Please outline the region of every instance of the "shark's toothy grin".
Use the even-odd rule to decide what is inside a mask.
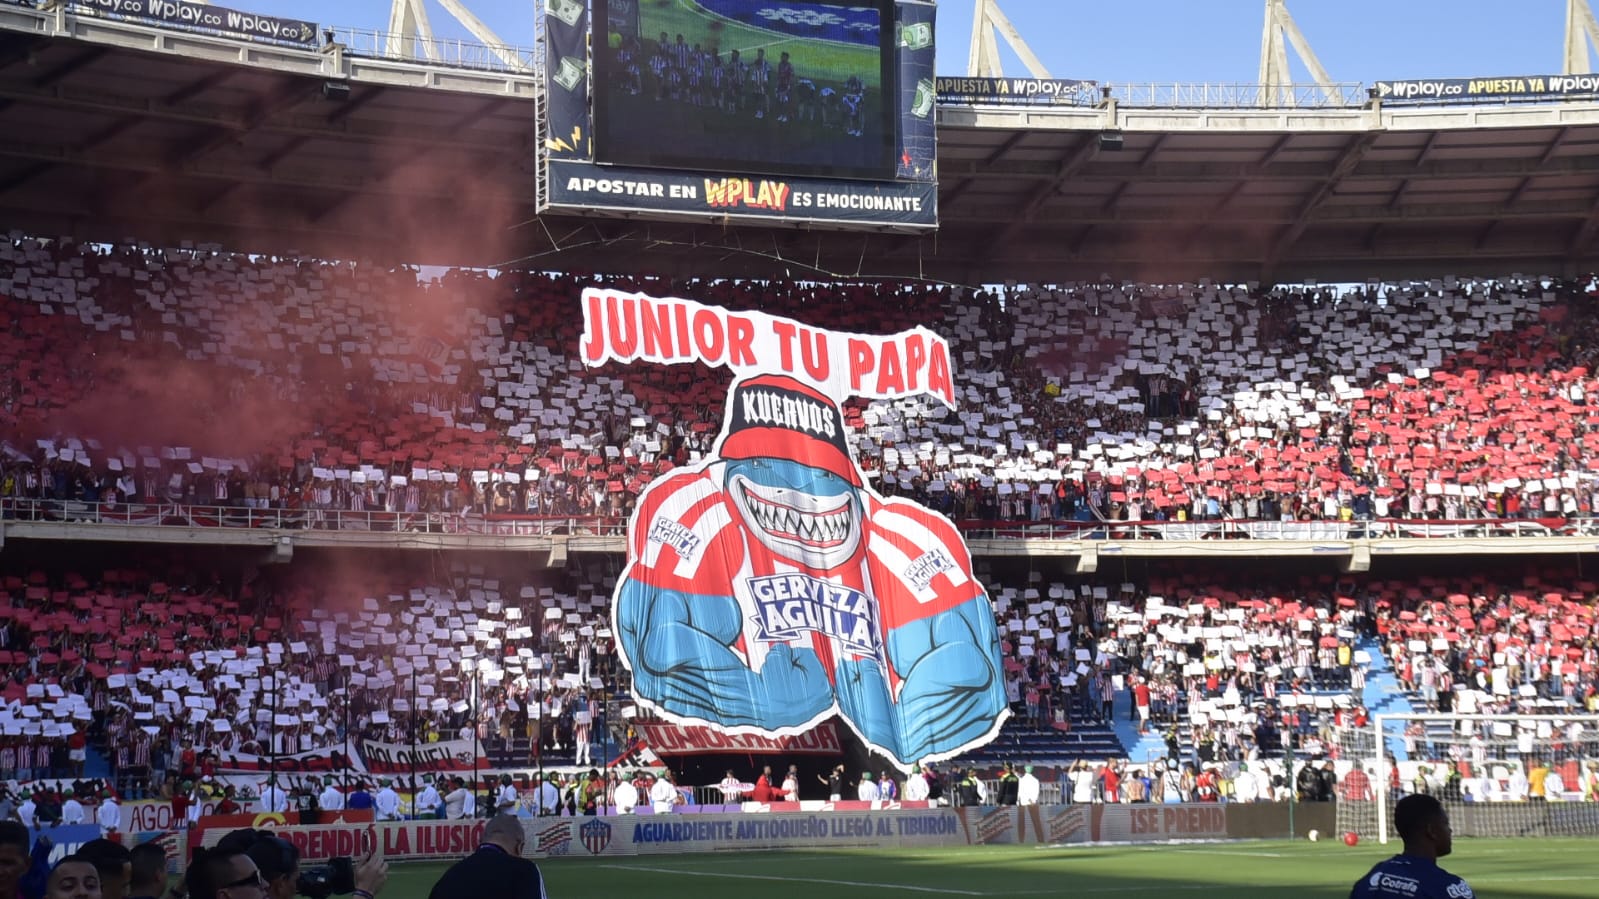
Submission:
[[[750,516],[759,527],[775,538],[794,542],[809,548],[825,550],[843,545],[852,534],[852,511],[849,497],[840,495],[832,508],[819,510],[804,510],[761,495],[756,486],[744,480],[739,486]]]

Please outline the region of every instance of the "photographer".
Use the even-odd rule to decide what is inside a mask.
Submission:
[[[429,899],[456,899],[461,896],[476,899],[547,899],[540,871],[532,861],[521,857],[525,843],[525,832],[520,820],[510,815],[498,815],[488,821],[483,830],[483,842],[475,852],[446,871],[430,892]]]
[[[334,859],[331,864],[302,871],[298,849],[290,842],[274,835],[270,831],[245,828],[231,832],[218,843],[215,851],[233,853],[248,857],[264,882],[264,895],[270,899],[291,899],[298,895],[321,899],[336,894],[352,894],[359,899],[371,899],[382,890],[388,875],[388,863],[378,854],[376,846],[357,866],[350,858]],[[206,899],[191,892],[189,899]]]

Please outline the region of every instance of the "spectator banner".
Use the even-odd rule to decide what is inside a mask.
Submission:
[[[579,352],[590,367],[611,361],[696,362],[735,370],[720,436],[702,463],[666,473],[643,491],[630,524],[628,562],[612,604],[618,649],[642,705],[674,723],[775,739],[798,736],[837,714],[869,745],[902,765],[951,757],[992,740],[1008,713],[992,606],[973,572],[966,544],[948,519],[907,500],[879,496],[850,454],[842,402],[848,398],[930,395],[953,407],[947,342],[923,328],[881,337],[826,331],[762,313],[736,312],[680,300],[592,289],[584,292],[585,331]]]
[[[419,744],[394,744],[368,740],[362,741],[361,756],[366,770],[375,774],[409,774],[414,769],[419,772],[438,771],[472,771],[475,758],[479,767],[491,767],[488,755],[477,741],[469,739]]]
[[[318,44],[318,30],[316,24],[305,21],[250,13],[184,0],[71,0],[74,8],[121,17],[146,20],[187,29],[222,33],[232,36],[312,47]]]
[[[341,772],[366,773],[358,752],[346,756],[342,746],[317,748],[298,753],[263,756],[232,752],[223,753],[218,756],[217,767],[218,773],[229,774],[263,772],[273,770],[292,773]]]
[[[848,848],[908,848],[971,845],[1054,844],[1095,842],[1128,843],[1229,838],[1226,806],[1218,804],[1156,805],[1088,805],[948,808],[864,807],[858,810],[769,812],[751,803],[741,812],[524,819],[527,856],[630,856],[689,852]],[[485,822],[480,820],[360,823],[344,821],[309,826],[292,821],[276,826],[273,832],[295,844],[305,861],[314,863],[338,856],[359,856],[377,845],[389,860],[457,859],[476,850]],[[250,823],[207,826],[199,844],[212,847],[230,830]]]
[[[52,865],[75,852],[85,844],[102,836],[100,828],[92,824],[79,824],[75,825],[58,826],[29,831],[30,844],[35,843],[41,838],[46,837],[53,843],[48,859]]]
[[[1008,844],[1131,843],[1191,839],[1224,839],[1228,837],[1226,807],[1219,804],[1160,805],[1156,804],[1076,804],[1070,805],[1008,807],[976,807],[956,809],[965,843],[973,844]]]
[[[1481,78],[1428,79],[1374,82],[1377,99],[1389,102],[1412,101],[1422,103],[1464,103],[1563,99],[1577,97],[1591,97],[1599,93],[1599,74],[1546,75]]]
[[[992,103],[1045,102],[1070,105],[1091,105],[1099,101],[1098,83],[1094,81],[1041,78],[940,77],[935,81],[939,101],[960,102],[987,102]]]
[[[936,214],[937,184],[930,182],[858,182],[796,177],[730,177],[712,174],[602,166],[584,162],[551,159],[549,169],[549,195],[552,204],[615,211],[645,210],[666,215],[773,220],[827,220],[858,225],[912,224],[931,219]]]
[[[835,725],[831,722],[824,722],[808,732],[785,737],[771,738],[756,734],[726,734],[709,727],[681,726],[662,722],[634,724],[646,745],[660,755],[667,756],[733,752],[761,754],[808,755],[837,756],[843,752]]]
[[[147,834],[179,829],[185,822],[175,818],[171,800],[135,800],[120,803],[120,831],[127,834]],[[212,799],[201,803],[201,816],[213,815],[218,803]]]
[[[308,843],[312,834],[318,835],[316,847],[322,851],[356,843],[362,833],[370,833],[375,826],[373,810],[346,810],[317,814],[326,818],[315,825],[303,823],[302,818],[312,814],[293,811],[282,813],[252,813],[204,816],[189,830],[187,840],[190,849],[214,846],[228,833],[241,828],[269,828],[292,840],[291,834],[300,832]],[[358,854],[353,852],[333,852],[315,857],[319,861],[337,856]],[[306,847],[297,841],[304,857]]]

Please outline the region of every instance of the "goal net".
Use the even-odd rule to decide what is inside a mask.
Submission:
[[[1434,714],[1377,715],[1366,728],[1347,728],[1338,734],[1334,767],[1338,777],[1336,816],[1338,831],[1385,843],[1396,838],[1391,825],[1394,802],[1411,793],[1425,792],[1439,798],[1448,809],[1456,837],[1599,836],[1599,715],[1576,713],[1564,715]]]

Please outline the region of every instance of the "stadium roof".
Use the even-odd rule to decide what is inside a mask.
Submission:
[[[492,265],[521,260],[540,268],[730,275],[924,276],[969,284],[1015,280],[1364,278],[1585,270],[1599,245],[1599,104],[1291,110],[940,106],[940,230],[922,236],[552,217],[535,221],[533,78],[345,57],[336,50],[287,51],[127,24],[77,19],[60,36],[25,19],[38,13],[0,6],[0,223],[29,233],[174,245],[187,241],[269,252],[459,265]]]

